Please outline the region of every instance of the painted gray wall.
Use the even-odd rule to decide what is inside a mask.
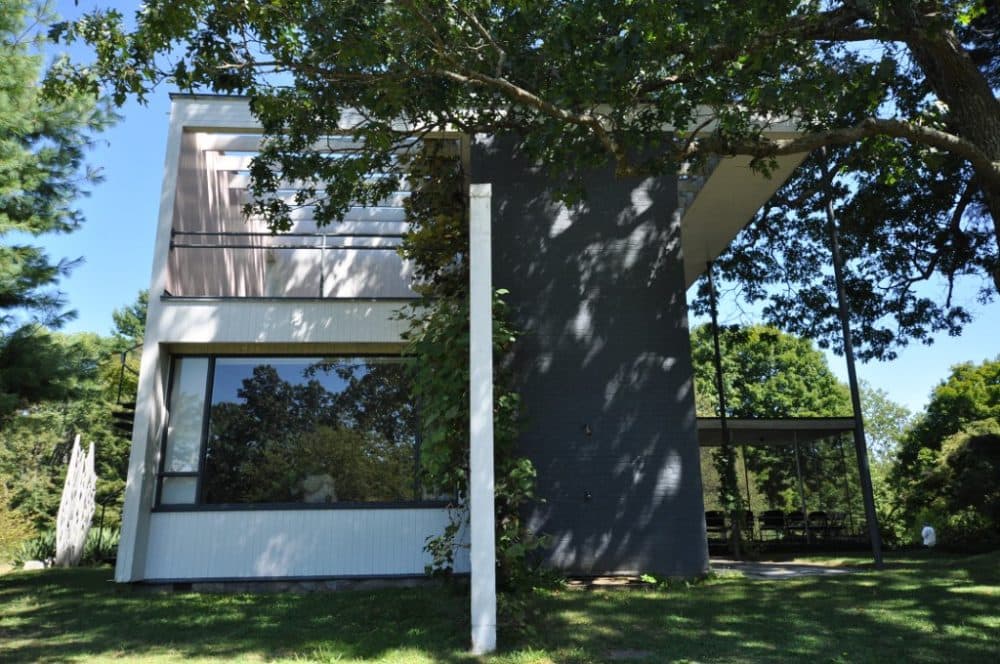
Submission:
[[[695,575],[708,569],[688,332],[675,179],[616,180],[608,169],[589,178],[587,203],[568,209],[555,201],[550,180],[513,150],[511,141],[477,141],[472,152],[472,182],[493,183],[494,286],[509,289],[513,316],[523,334],[516,346],[512,365],[525,408],[521,450],[536,463],[540,501],[530,512],[530,526],[553,537],[546,562],[572,573],[591,574],[651,572],[668,575]]]

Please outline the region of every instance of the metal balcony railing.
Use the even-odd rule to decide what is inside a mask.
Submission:
[[[398,222],[363,222],[362,228],[376,224],[390,227],[383,230],[332,230],[328,232],[296,232],[278,233],[243,231],[193,231],[171,230],[170,289],[167,296],[190,298],[284,298],[363,299],[368,300],[409,298],[415,296],[409,288],[408,267],[397,252],[402,240],[405,225]],[[319,252],[319,259],[306,259],[298,252]],[[192,252],[211,251],[209,257],[195,257]],[[241,257],[242,252],[251,252],[257,256]]]

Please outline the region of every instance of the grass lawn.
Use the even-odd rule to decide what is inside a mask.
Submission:
[[[532,631],[501,631],[501,654],[484,660],[496,664],[532,662],[677,661],[718,662],[773,661],[845,662],[1000,662],[1000,552],[970,557],[951,557],[929,554],[890,557],[885,571],[765,582],[725,575],[694,585],[666,589],[566,590],[537,592],[530,604],[538,616]],[[190,593],[160,594],[129,591],[112,584],[108,568],[9,573],[0,577],[0,662],[59,661],[197,662],[214,660],[319,662],[474,662],[465,652],[468,630],[466,594],[447,588],[347,592],[323,594],[202,595]]]

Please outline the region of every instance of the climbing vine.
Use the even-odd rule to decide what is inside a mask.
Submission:
[[[413,389],[421,410],[421,468],[424,490],[432,495],[446,495],[453,500],[449,525],[441,535],[429,539],[425,548],[433,555],[433,571],[449,573],[467,516],[465,508],[469,467],[469,384],[468,229],[466,179],[456,141],[427,140],[422,149],[407,156],[404,165],[412,194],[405,205],[410,228],[402,243],[401,254],[413,263],[420,300],[399,314],[410,323],[406,334],[408,352],[414,359],[412,366]],[[528,530],[521,516],[524,505],[533,499],[536,473],[530,460],[516,455],[520,401],[503,361],[518,335],[510,322],[503,298],[507,291],[496,290],[493,301],[495,504],[498,587],[508,590],[521,587],[533,573],[530,553],[542,545],[542,540]]]

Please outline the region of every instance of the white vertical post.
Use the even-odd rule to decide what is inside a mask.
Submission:
[[[471,637],[473,654],[483,654],[496,650],[496,574],[494,496],[494,458],[492,338],[491,218],[491,184],[470,185],[470,475],[469,479],[471,594]]]
[[[142,580],[144,572],[147,534],[156,480],[155,470],[158,457],[160,440],[158,436],[166,406],[163,397],[166,372],[166,360],[159,343],[163,339],[160,324],[164,307],[159,297],[166,287],[172,230],[184,134],[185,102],[175,99],[172,103],[166,146],[164,170],[149,292],[149,299],[138,381],[129,466],[122,508],[122,520],[116,565],[115,581],[130,582]]]

